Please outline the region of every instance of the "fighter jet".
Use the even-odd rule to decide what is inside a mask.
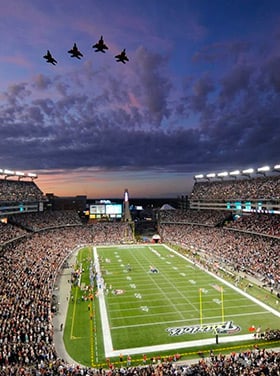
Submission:
[[[79,50],[75,42],[72,49],[67,52],[72,55],[70,56],[72,57],[76,57],[78,59],[82,59],[80,58],[84,56],[83,55]]]
[[[92,48],[95,48],[95,52],[101,52],[105,53],[105,50],[108,50],[108,46],[104,43],[103,36],[101,36],[101,37],[97,43],[92,46]]]
[[[126,61],[130,61],[129,60],[126,54],[126,49],[122,49],[124,50],[119,54],[115,56],[116,61],[119,62],[123,62],[121,63],[126,64]]]
[[[47,54],[43,56],[44,58],[45,60],[46,58],[47,63],[52,63],[50,64],[56,65],[57,61],[56,60],[51,54],[49,50],[47,50]]]

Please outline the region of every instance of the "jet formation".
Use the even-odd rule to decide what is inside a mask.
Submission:
[[[91,45],[95,52],[100,52],[104,53],[109,49],[107,45],[105,43],[102,34],[100,38],[94,45]],[[76,58],[80,60],[84,56],[80,50],[79,50],[77,45],[75,42],[73,46],[70,50],[66,51],[70,54],[71,57]],[[125,65],[129,60],[126,54],[126,49],[124,49],[117,55],[115,55],[115,59],[117,62],[121,62]],[[58,61],[54,58],[49,50],[48,49],[46,55],[43,56],[44,59],[46,59],[47,63],[51,63],[52,65],[56,65]]]

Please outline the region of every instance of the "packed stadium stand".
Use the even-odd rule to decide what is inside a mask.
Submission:
[[[77,213],[71,210],[59,211],[45,210],[46,198],[34,182],[0,179],[0,214],[1,218],[0,233],[0,375],[105,375],[192,375],[280,375],[280,351],[261,349],[225,355],[211,355],[191,364],[182,362],[178,363],[163,359],[155,364],[121,367],[108,370],[91,368],[66,363],[59,357],[55,348],[52,320],[54,314],[52,297],[54,285],[60,269],[74,249],[82,245],[91,244],[119,244],[125,241],[134,241],[130,225],[126,222],[99,222],[88,224],[83,223]],[[279,175],[248,180],[215,181],[195,182],[188,210],[159,210],[158,228],[162,241],[171,244],[176,244],[200,253],[205,266],[218,274],[221,267],[234,272],[241,271],[272,287],[275,293],[280,289],[280,237],[279,233],[280,215],[276,213],[279,207],[280,193]],[[280,339],[280,332],[276,331],[265,333],[267,339]],[[248,207],[248,199],[251,203]]]
[[[208,201],[213,200],[217,201],[222,200],[258,200],[262,199],[271,200],[280,200],[280,175],[275,176],[268,176],[251,178],[237,179],[225,180],[211,181],[211,180],[195,182],[191,196],[191,200],[199,200]]]
[[[232,271],[243,271],[277,290],[280,290],[280,212],[279,208],[280,200],[280,175],[223,180],[219,179],[209,179],[205,181],[195,181],[190,200],[190,209],[183,212],[176,210],[160,211],[160,233],[164,242],[180,244],[187,248],[201,251],[206,255],[204,259],[209,268],[218,267]]]
[[[0,202],[4,203],[13,202],[11,203],[18,202],[39,202],[44,200],[44,195],[37,185],[36,185],[34,181],[26,181],[16,180],[0,179]]]

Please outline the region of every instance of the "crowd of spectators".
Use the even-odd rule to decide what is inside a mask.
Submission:
[[[230,211],[208,209],[202,210],[191,209],[184,211],[176,209],[172,210],[159,210],[159,223],[174,223],[178,224],[182,223],[189,224],[196,224],[210,226],[224,226],[228,228],[255,234],[259,234],[276,237],[280,237],[280,215],[276,214],[256,213],[240,213],[239,215],[235,214]]]
[[[280,329],[276,329],[274,330],[270,330],[265,333],[264,334],[264,339],[269,340],[267,341],[275,340],[279,340],[280,338]]]
[[[228,218],[231,217],[231,212],[222,210],[221,211],[208,209],[202,210],[193,210],[191,209],[182,211],[182,210],[175,209],[173,210],[159,210],[159,217],[160,223],[181,223],[196,224],[212,226],[222,223]]]
[[[276,214],[275,215],[271,214],[259,213],[252,213],[243,215],[235,216],[236,219],[232,221],[227,222],[227,227],[230,228],[248,232],[255,233],[272,236],[276,237],[280,237],[280,215]]]
[[[16,225],[32,231],[39,231],[44,229],[61,227],[62,226],[70,226],[83,225],[77,211],[73,210],[49,210],[49,211],[29,213],[25,213],[9,216],[9,221]]]
[[[196,181],[194,184],[190,199],[193,200],[224,201],[229,200],[240,200],[267,199],[280,200],[280,174],[275,176],[266,176],[262,177],[225,180],[209,181]]]
[[[0,179],[0,202],[37,202],[44,201],[45,197],[43,193],[35,183],[36,182],[30,181],[18,180]]]
[[[0,269],[0,368],[0,375],[29,375],[32,369],[33,375],[44,374],[59,374],[53,370],[71,369],[70,365],[65,367],[62,360],[58,359],[53,340],[52,313],[52,293],[57,273],[64,261],[75,247],[79,245],[93,243],[93,238],[96,243],[121,243],[123,236],[129,237],[131,234],[128,223],[111,223],[108,230],[109,225],[105,223],[88,226],[66,227],[35,233],[14,243],[7,243],[0,253],[0,264],[6,266]]]
[[[1,223],[0,221],[0,246],[5,243],[19,237],[24,236],[27,234],[27,231],[19,227],[13,225],[9,223]]]
[[[38,367],[46,361],[51,362],[55,359],[56,355],[53,340],[53,334],[51,310],[51,295],[57,271],[64,259],[75,245],[77,240],[84,241],[73,231],[64,232],[56,230],[45,234],[35,234],[31,237],[19,242],[15,245],[10,243],[0,254],[0,263],[6,267],[0,269],[0,288],[1,294],[0,317],[0,370],[5,370],[7,375],[21,374],[19,370],[35,365]]]
[[[134,243],[133,233],[131,228],[127,222],[122,222],[102,223],[98,222],[94,224],[86,226],[90,232],[91,230],[92,238],[92,244],[110,244],[129,243]]]
[[[216,376],[248,376],[246,375],[263,376],[268,375],[275,376],[279,375],[280,369],[280,354],[279,352],[256,349],[252,351],[249,350],[244,352],[239,353],[233,352],[228,355],[221,354],[215,355],[211,349],[209,356],[195,364],[182,366],[179,367],[181,375]]]

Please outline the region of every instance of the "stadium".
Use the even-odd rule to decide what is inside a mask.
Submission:
[[[180,197],[167,205],[160,205],[148,210],[138,202],[134,206],[127,189],[117,203],[109,199],[90,201],[85,196],[67,199],[44,194],[37,183],[37,175],[0,169],[0,228],[1,288],[0,375],[7,375],[182,375],[278,375],[280,367],[280,165],[235,171],[196,175],[190,197]]]

